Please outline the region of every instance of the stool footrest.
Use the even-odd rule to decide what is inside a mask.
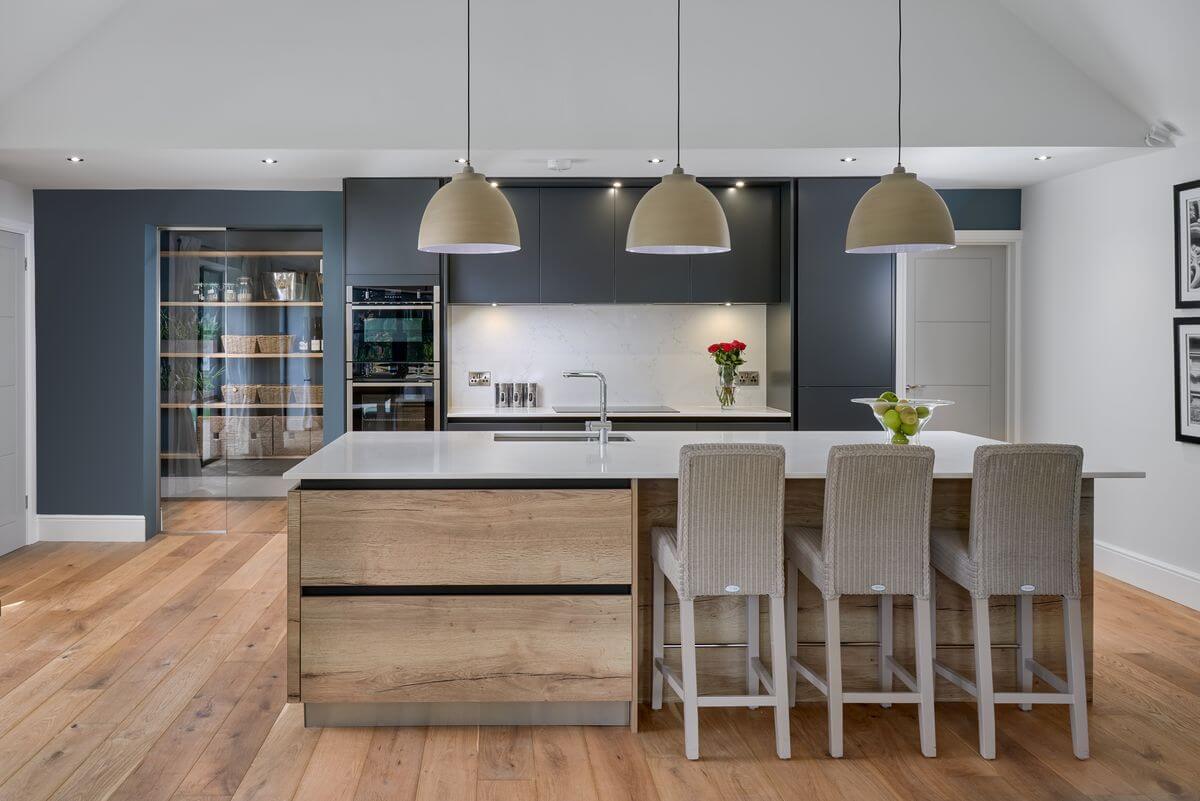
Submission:
[[[713,695],[709,696],[701,695],[697,697],[697,706],[702,707],[765,707],[774,705],[776,698],[772,695]]]
[[[902,703],[918,703],[922,700],[920,693],[899,691],[893,692],[871,691],[843,692],[842,697],[843,703],[852,704],[860,703],[867,704],[876,704],[885,703],[889,704]]]
[[[1023,704],[1074,704],[1074,696],[1066,693],[1022,692],[998,692],[994,694],[994,703]]]

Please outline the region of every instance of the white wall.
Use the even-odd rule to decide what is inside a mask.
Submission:
[[[1147,479],[1097,481],[1095,510],[1098,569],[1200,609],[1200,445],[1175,442],[1172,318],[1189,314],[1174,310],[1173,184],[1200,179],[1200,146],[1194,145],[1118,162],[1034,186],[1023,191],[1023,344],[1022,435],[1026,441],[1073,441],[1105,461],[1146,471]]]
[[[33,196],[31,190],[0,178],[0,218],[27,223],[33,223]]]
[[[451,305],[449,315],[448,385],[451,410],[494,406],[493,387],[467,387],[467,371],[491,371],[493,381],[536,381],[541,385],[541,406],[595,404],[598,391],[594,381],[561,378],[564,370],[599,370],[607,375],[610,404],[649,403],[715,406],[716,367],[705,349],[710,343],[737,338],[750,346],[744,354],[747,363],[742,369],[759,370],[766,379],[766,306],[759,305],[525,305],[497,306]],[[763,405],[765,387],[738,389],[739,405]]]

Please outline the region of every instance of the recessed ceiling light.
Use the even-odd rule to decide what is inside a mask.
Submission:
[[[857,158],[854,156],[845,156],[840,158],[840,161],[844,163],[851,163],[857,161]]]
[[[268,157],[261,159],[261,163],[268,165],[272,165],[277,163],[277,159]]]
[[[461,164],[465,164],[467,160],[466,159],[466,158],[459,157],[459,158],[454,159],[454,163]]]
[[[82,163],[85,161],[84,157],[76,155],[72,155],[65,158],[67,161],[73,163]]]
[[[741,180],[739,180],[735,182],[735,187],[737,188],[741,188],[745,186],[745,181]]]
[[[493,302],[493,303],[489,304],[493,307],[498,307],[498,303]]]
[[[612,183],[612,187],[615,188],[621,188],[623,184],[619,181],[617,181]]]
[[[648,162],[652,164],[658,164],[663,162],[663,159],[658,157],[655,157],[648,159]]]
[[[1052,156],[1048,154],[1039,154],[1034,157],[1034,160],[1041,161],[1046,161],[1051,160]]]
[[[723,305],[726,307],[731,307],[733,303],[729,302],[725,302]]]

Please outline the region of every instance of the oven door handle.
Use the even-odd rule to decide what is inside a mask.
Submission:
[[[361,311],[380,310],[384,311],[399,310],[421,310],[430,311],[435,308],[432,304],[391,305],[357,305],[351,304],[349,307],[352,312],[357,311]]]
[[[383,388],[402,387],[434,387],[438,384],[436,380],[431,381],[417,382],[386,382],[364,381],[354,381],[348,382],[353,387],[379,387]]]

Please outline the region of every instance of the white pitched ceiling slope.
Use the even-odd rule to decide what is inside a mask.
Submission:
[[[0,0],[4,48],[0,65],[0,174],[37,186],[128,185],[333,185],[346,174],[448,174],[463,145],[463,3],[456,0],[104,0],[72,9],[36,0]],[[747,0],[689,0],[684,5],[684,142],[690,168],[706,174],[848,174],[834,157],[850,150],[860,157],[849,174],[872,174],[888,168],[895,137],[895,3],[890,0]],[[548,155],[578,158],[577,174],[656,174],[646,155],[672,156],[674,4],[666,0],[489,0],[474,3],[474,140],[479,160],[492,175],[544,174]],[[997,0],[906,0],[906,143],[930,150],[924,165],[915,150],[909,166],[946,185],[965,182],[1017,183],[1112,157],[1140,144],[1149,124]],[[87,151],[88,170],[70,170],[61,157],[67,151]],[[1031,148],[1056,153],[1056,163],[1031,167]],[[256,156],[287,153],[266,177]]]

